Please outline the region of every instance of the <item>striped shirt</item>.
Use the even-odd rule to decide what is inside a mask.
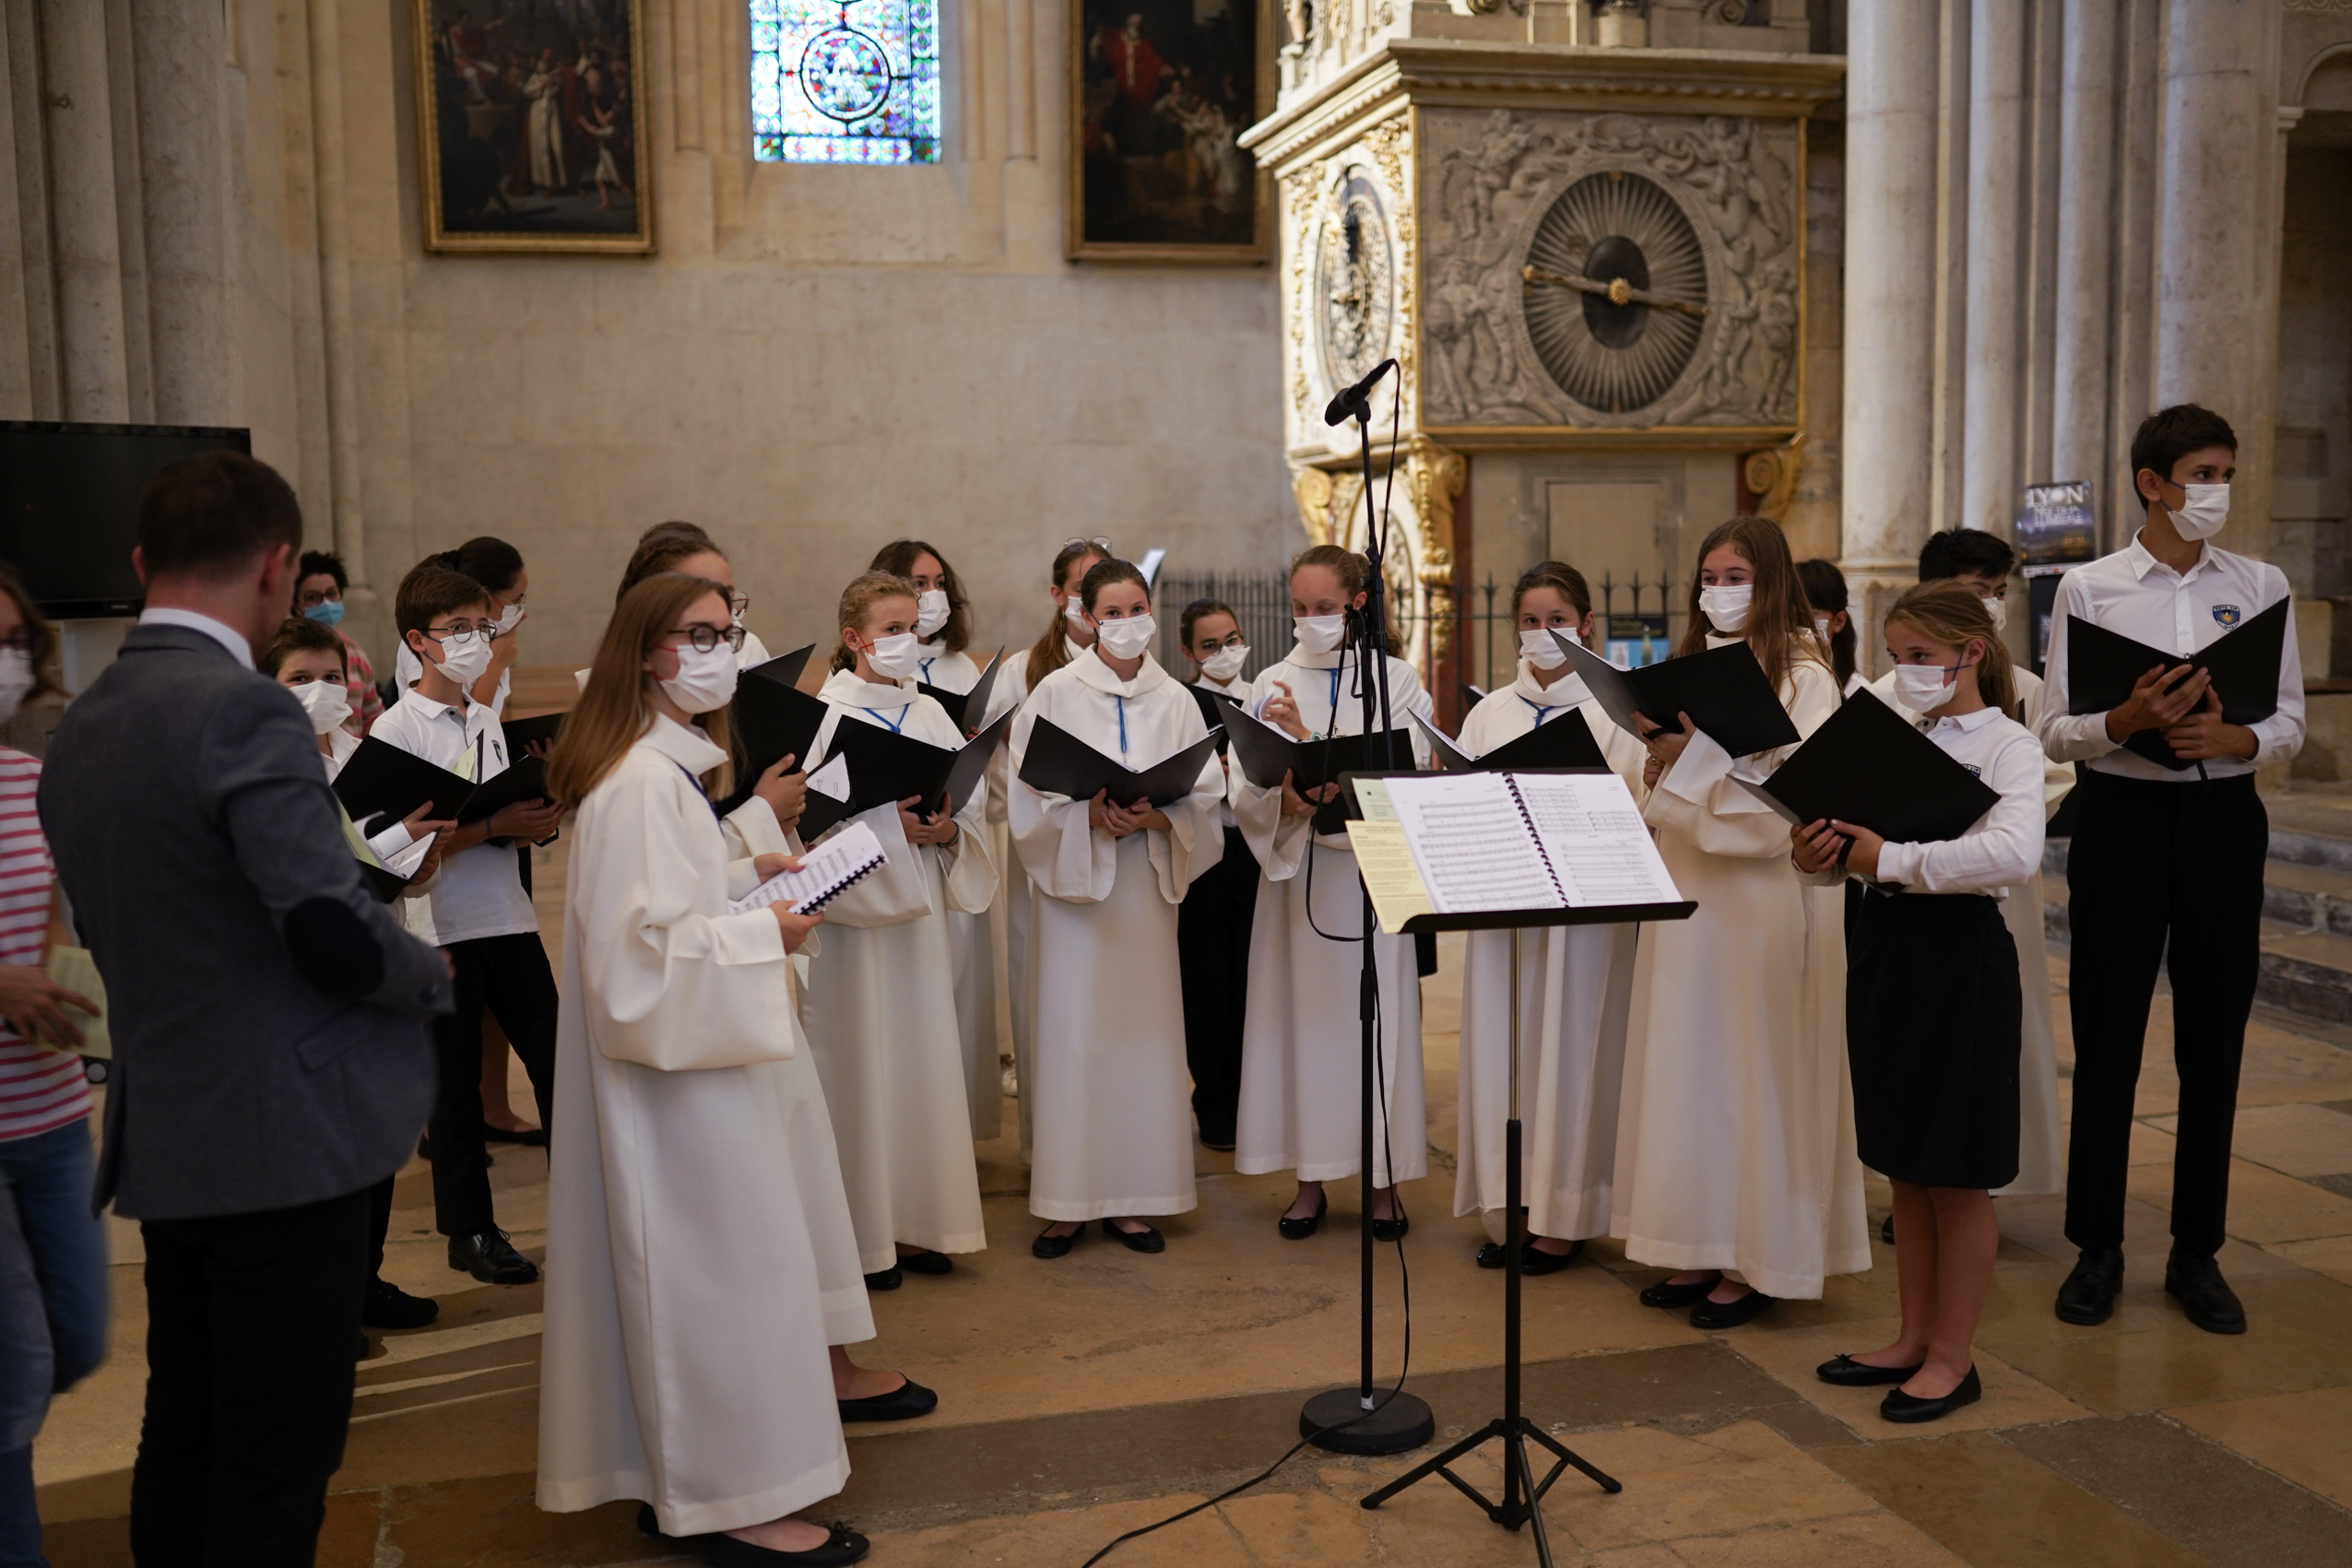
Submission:
[[[0,748],[0,964],[40,965],[45,958],[53,867],[38,818],[36,796],[41,764],[24,753]],[[89,1114],[90,1102],[81,1060],[75,1053],[26,1040],[0,1020],[0,1142],[49,1132]]]

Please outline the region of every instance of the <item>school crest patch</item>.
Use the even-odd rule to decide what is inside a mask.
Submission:
[[[2211,613],[2216,623],[2226,628],[2233,628],[2240,622],[2242,616],[2240,607],[2233,604],[2211,606]]]

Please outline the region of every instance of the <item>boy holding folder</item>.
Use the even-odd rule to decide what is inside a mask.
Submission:
[[[2219,692],[2205,670],[2155,665],[2103,709],[2079,713],[2102,694],[2070,700],[2070,627],[2083,621],[2185,658],[2291,595],[2278,569],[2207,544],[2225,524],[2237,443],[2229,425],[2211,410],[2182,404],[2151,415],[2134,434],[2130,461],[2146,521],[2124,549],[2066,573],[2053,610],[2045,702],[2037,729],[2052,760],[2081,762],[2080,813],[2070,857],[2072,956],[2070,1003],[2075,1054],[2065,1232],[2082,1253],[2056,1299],[2061,1320],[2093,1326],[2109,1318],[2122,1285],[2125,1184],[2135,1085],[2157,963],[2163,960],[2171,984],[2180,1105],[2166,1288],[2194,1324],[2214,1333],[2243,1333],[2245,1314],[2214,1261],[2224,1236],[2231,1139],[2243,1035],[2255,988],[2268,820],[2254,786],[2256,770],[2298,752],[2305,736],[2302,681],[2288,604],[2273,713],[2247,725],[2226,721],[2222,704],[2269,706],[2267,692]]]

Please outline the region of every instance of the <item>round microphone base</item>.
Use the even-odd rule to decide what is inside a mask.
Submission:
[[[1373,1410],[1365,1410],[1360,1388],[1353,1385],[1318,1394],[1305,1402],[1300,1420],[1301,1435],[1315,1445],[1330,1452],[1362,1456],[1381,1456],[1405,1452],[1426,1444],[1435,1435],[1434,1415],[1428,1404],[1411,1393],[1375,1389]]]

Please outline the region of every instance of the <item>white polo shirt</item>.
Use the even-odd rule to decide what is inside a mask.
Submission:
[[[2123,749],[2107,735],[2104,713],[2072,715],[2068,698],[2065,623],[2068,617],[2082,619],[2155,648],[2183,655],[2192,654],[2292,594],[2284,573],[2270,564],[2204,545],[2199,560],[2183,574],[2155,559],[2135,536],[2123,549],[2070,571],[2062,578],[2051,618],[2051,642],[2044,679],[2049,691],[2036,730],[2051,759],[2083,762],[2092,770],[2122,777],[2171,783],[2242,775],[2299,752],[2305,737],[2305,699],[2291,603],[2288,608],[2275,713],[2250,726],[2259,748],[2252,761],[2231,756],[2205,760],[2201,765],[2172,771]]]
[[[496,936],[537,932],[536,915],[521,884],[516,847],[485,843],[444,859],[429,896],[434,934],[442,945]],[[378,720],[370,736],[481,784],[508,767],[502,729],[493,708],[467,699],[466,712],[431,701],[411,688]]]

